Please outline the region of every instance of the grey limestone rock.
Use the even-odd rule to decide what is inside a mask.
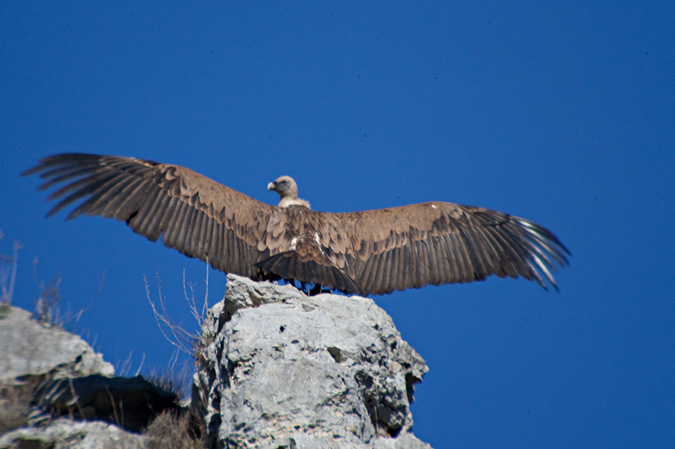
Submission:
[[[117,434],[109,427],[84,427],[56,419],[66,417],[77,420],[96,421],[108,421],[127,431],[140,432],[159,414],[165,411],[180,413],[176,394],[157,387],[140,376],[132,378],[112,377],[114,369],[82,339],[58,327],[40,323],[32,319],[29,312],[6,305],[0,305],[0,432],[20,427],[24,428],[12,432],[22,441],[30,439],[32,433],[57,441],[59,435],[70,440],[82,438],[94,428],[96,436],[105,428],[105,434],[115,438]],[[53,447],[48,444],[37,447]]]
[[[413,387],[427,371],[424,361],[401,337],[389,316],[370,299],[326,294],[309,297],[290,286],[256,282],[229,274],[226,300],[210,309],[202,330],[203,345],[196,355],[197,370],[193,388],[193,410],[205,419],[207,437],[211,447],[244,448],[367,448],[430,448],[412,435],[412,417],[408,406],[413,399]]]
[[[3,304],[0,308],[0,383],[7,383],[29,376],[70,377],[77,377],[98,374],[109,376],[114,375],[114,367],[109,363],[104,361],[101,355],[95,352],[90,345],[78,336],[56,327],[40,323],[32,319],[30,312]]]
[[[140,449],[145,448],[145,437],[127,432],[111,424],[100,422],[81,422],[63,419],[52,422],[48,427],[39,427],[21,428],[0,436],[0,449],[24,449],[28,448],[73,449]]]

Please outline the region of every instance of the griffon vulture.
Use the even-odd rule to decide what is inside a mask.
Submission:
[[[346,213],[331,213],[312,211],[308,202],[297,198],[297,186],[292,178],[284,176],[269,184],[267,189],[278,192],[281,199],[278,206],[265,204],[184,167],[131,158],[83,154],[61,154],[45,158],[22,175],[41,174],[43,190],[62,184],[48,199],[62,198],[47,215],[52,215],[77,200],[84,200],[66,218],[71,219],[84,213],[124,221],[135,232],[153,241],[162,238],[163,244],[187,256],[206,261],[218,270],[246,276],[254,280],[283,279],[315,284],[349,294],[376,295],[433,284],[460,283],[482,280],[490,275],[533,280],[546,290],[547,282],[557,289],[552,273],[560,266],[567,265],[568,250],[550,231],[526,219],[486,209],[443,202],[430,202],[383,209]]]

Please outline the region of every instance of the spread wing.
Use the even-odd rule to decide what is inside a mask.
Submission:
[[[23,175],[39,174],[45,180],[42,190],[61,185],[48,199],[61,199],[47,215],[52,215],[75,201],[83,201],[68,215],[69,219],[85,214],[117,219],[125,222],[137,233],[155,242],[161,237],[164,244],[188,256],[207,261],[216,269],[258,279],[270,274],[315,283],[353,293],[377,295],[432,284],[471,282],[492,276],[532,279],[546,289],[546,283],[556,286],[552,273],[567,263],[568,250],[550,231],[525,219],[486,209],[440,202],[425,203],[394,208],[341,214],[315,212],[303,207],[276,208],[255,200],[184,167],[131,158],[78,154],[62,154],[42,159],[39,164]]]
[[[516,278],[520,276],[528,280],[534,280],[546,290],[546,281],[557,289],[552,273],[568,263],[566,256],[570,254],[563,244],[548,230],[526,219],[476,207],[440,202],[430,202],[401,207],[335,215],[342,223],[352,242],[346,255],[347,267],[361,293],[378,295],[408,288],[417,288],[430,284],[460,283],[482,280],[491,275]]]
[[[68,220],[83,214],[100,216],[124,221],[137,233],[153,241],[162,237],[163,243],[187,256],[207,261],[216,269],[255,278],[257,274],[256,262],[270,256],[267,247],[259,248],[258,242],[265,240],[266,226],[273,207],[227,187],[184,167],[131,158],[80,154],[61,154],[42,159],[37,166],[25,172],[24,176],[38,173],[45,182],[39,189],[44,190],[60,184],[65,184],[50,195],[48,199],[61,199],[47,215],[52,215],[75,201],[84,200],[68,216]]]

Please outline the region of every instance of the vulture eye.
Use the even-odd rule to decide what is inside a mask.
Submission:
[[[279,185],[284,186],[289,182],[287,180],[283,180],[279,182]]]

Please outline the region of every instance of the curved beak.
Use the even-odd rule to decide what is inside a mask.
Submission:
[[[267,189],[268,191],[275,190],[276,184],[274,182],[270,182],[267,187]]]

